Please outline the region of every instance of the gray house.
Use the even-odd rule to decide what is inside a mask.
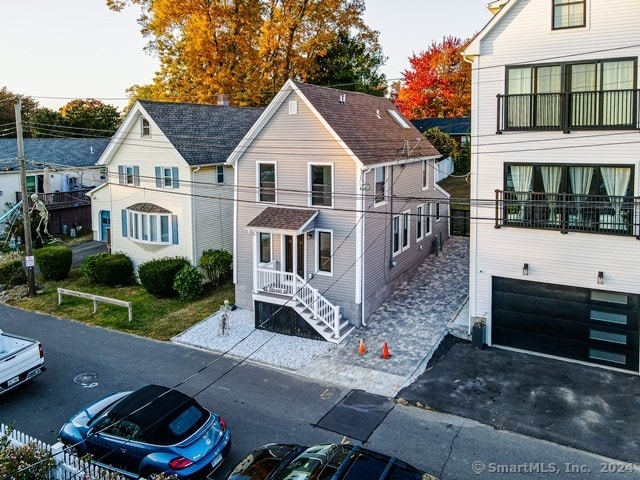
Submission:
[[[235,166],[236,186],[234,252],[234,275],[237,305],[255,311],[256,326],[278,332],[340,342],[354,327],[363,325],[376,308],[405,280],[448,235],[448,195],[434,183],[434,161],[441,155],[385,98],[288,81],[230,156],[229,162]]]

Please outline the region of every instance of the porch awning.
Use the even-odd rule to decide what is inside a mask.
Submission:
[[[247,224],[248,231],[279,232],[298,235],[315,229],[314,220],[318,213],[316,210],[272,207],[268,207]]]

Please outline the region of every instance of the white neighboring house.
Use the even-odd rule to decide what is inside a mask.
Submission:
[[[73,224],[91,229],[91,219],[88,199],[86,194],[89,190],[106,181],[106,169],[96,164],[98,160],[110,141],[110,138],[26,138],[24,142],[27,193],[31,194],[36,193],[45,204],[50,212],[49,223],[49,232],[53,234],[62,233],[64,225],[70,228]],[[0,139],[0,218],[21,199],[20,168],[18,159],[16,139]]]
[[[98,163],[108,168],[108,182],[90,192],[94,225],[94,240],[109,242],[111,251],[124,253],[130,257],[135,267],[151,259],[180,256],[197,266],[203,250],[212,249],[224,249],[231,252],[233,243],[233,169],[224,164],[228,156],[262,112],[262,109],[232,107],[227,104],[214,105],[137,101],[131,109]]]
[[[463,53],[473,64],[472,97],[472,198],[470,255],[470,323],[486,322],[486,343],[638,373],[639,366],[640,244],[639,160],[638,59],[640,52],[640,3],[636,0],[503,0],[490,4],[494,16]]]

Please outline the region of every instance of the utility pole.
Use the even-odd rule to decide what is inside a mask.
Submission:
[[[32,249],[32,242],[31,227],[29,207],[29,200],[26,182],[26,166],[21,115],[21,100],[19,97],[15,107],[15,112],[17,135],[17,150],[20,168],[20,176],[24,234],[25,256],[25,264],[27,269],[28,291],[28,296],[33,298],[36,294],[34,265],[35,265]]]

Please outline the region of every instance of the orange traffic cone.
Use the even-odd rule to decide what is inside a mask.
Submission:
[[[385,342],[383,346],[382,355],[381,353],[381,358],[386,359],[387,359],[391,358],[391,354],[389,352],[388,346],[386,342]]]
[[[363,339],[361,339],[360,342],[358,350],[358,354],[363,355],[367,353]]]

